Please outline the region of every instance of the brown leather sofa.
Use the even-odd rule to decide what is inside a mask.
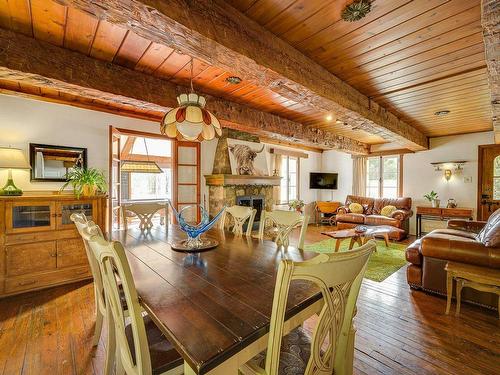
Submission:
[[[411,288],[420,289],[446,296],[446,272],[444,268],[448,260],[452,261],[496,269],[500,269],[500,209],[490,216],[488,222],[483,222],[459,220],[450,220],[446,229],[436,229],[413,243],[406,249],[406,259],[410,264],[407,269],[407,281]],[[477,291],[469,288],[464,288],[462,296],[463,300],[495,308],[498,304],[496,295]]]
[[[348,195],[346,199],[345,204],[338,209],[336,219],[338,229],[345,229],[352,228],[361,224],[369,226],[382,225],[390,225],[404,230],[404,232],[395,232],[390,235],[391,239],[401,240],[407,237],[409,228],[409,219],[413,213],[411,209],[412,201],[409,197],[391,199],[387,198],[381,198],[377,199],[352,195]],[[380,215],[382,208],[388,205],[396,206],[397,210],[389,217]],[[353,213],[348,210],[351,203],[360,203],[363,207],[364,213]]]

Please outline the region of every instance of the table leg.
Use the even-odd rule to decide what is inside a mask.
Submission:
[[[421,216],[422,215],[418,214],[416,216],[416,231],[417,237],[418,239],[421,235],[421,229],[422,231],[421,224]]]
[[[356,240],[355,241],[354,237],[351,237],[349,246],[349,250],[352,250],[353,247]]]
[[[389,241],[388,234],[386,233],[384,233],[383,236],[385,243],[386,247],[389,248]]]
[[[358,246],[362,246],[363,245],[363,241],[362,241],[361,237],[357,237],[356,239],[356,243],[357,241]]]
[[[339,250],[342,239],[336,239],[335,250],[335,252],[338,252]]]
[[[461,296],[463,285],[463,280],[459,279],[456,284],[457,284],[456,289],[456,314],[454,315],[458,316],[460,312],[461,302]]]
[[[449,311],[451,306],[451,301],[453,290],[453,277],[451,273],[449,271],[447,274],[447,301],[446,310],[445,314],[449,315]]]

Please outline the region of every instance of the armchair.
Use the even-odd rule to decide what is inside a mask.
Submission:
[[[439,294],[446,295],[446,275],[445,266],[448,261],[456,262],[495,269],[500,269],[500,209],[491,215],[487,222],[459,220],[450,220],[446,229],[437,229],[412,243],[406,250],[406,259],[410,264],[407,269],[407,280],[410,287]],[[498,302],[496,296],[467,288],[464,292],[463,299],[475,303],[492,307],[496,307]]]

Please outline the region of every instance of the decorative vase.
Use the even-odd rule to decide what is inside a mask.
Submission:
[[[437,208],[440,206],[440,201],[439,199],[435,199],[430,203],[432,203],[432,207]]]
[[[86,184],[82,186],[82,196],[87,197],[95,196],[97,189],[98,188],[94,185]]]
[[[209,216],[205,209],[200,205],[192,205],[182,208],[179,212],[175,209],[170,201],[168,201],[170,206],[171,207],[178,222],[180,229],[187,234],[187,239],[177,242],[175,242],[171,245],[174,250],[190,251],[197,252],[195,251],[207,250],[215,247],[219,244],[216,240],[209,238],[202,238],[201,235],[213,227],[221,216],[225,209],[225,207],[210,221]],[[199,206],[202,217],[200,223],[193,225],[188,224],[183,216],[189,209],[197,208]]]

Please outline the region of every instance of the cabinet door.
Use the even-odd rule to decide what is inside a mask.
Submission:
[[[48,201],[38,201],[36,202],[8,202],[6,205],[6,233],[22,233],[40,231],[54,230],[56,226],[55,213],[55,203]]]
[[[57,243],[57,268],[71,267],[80,265],[87,265],[88,263],[87,257],[85,249],[83,242],[81,238],[74,238],[76,239],[58,240]]]
[[[71,214],[76,213],[84,213],[88,220],[96,222],[97,218],[97,200],[75,200],[73,201],[65,201],[57,203],[57,229],[70,229],[75,227],[73,223],[70,218]]]
[[[57,254],[55,241],[47,241],[45,242],[40,242],[27,244],[13,245],[5,247],[6,255],[6,272],[7,276],[15,276],[24,275],[37,272],[56,270],[56,258]]]

